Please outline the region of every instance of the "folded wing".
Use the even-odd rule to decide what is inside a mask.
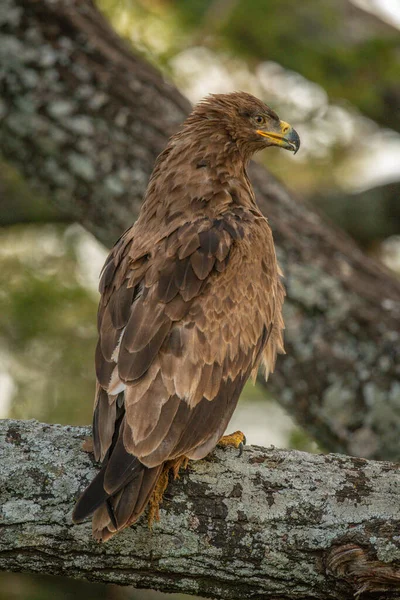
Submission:
[[[98,381],[93,424],[95,458],[103,462],[102,469],[81,498],[75,511],[75,520],[81,520],[95,510],[93,524],[95,535],[100,539],[106,539],[116,531],[135,521],[145,507],[165,461],[185,455],[192,458],[202,458],[215,446],[227,426],[245,381],[265,356],[267,369],[272,370],[276,352],[281,349],[281,322],[276,320],[283,300],[283,290],[276,284],[277,276],[263,259],[262,253],[271,249],[261,247],[257,258],[257,239],[265,240],[265,222],[249,212],[227,213],[220,219],[202,218],[177,228],[146,252],[136,253],[134,242],[134,228],[123,236],[111,253],[104,267],[101,282],[102,296],[98,314],[99,339],[96,351],[96,372]],[[272,339],[275,345],[265,353],[267,342]]]

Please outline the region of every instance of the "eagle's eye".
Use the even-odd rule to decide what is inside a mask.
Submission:
[[[257,115],[255,118],[256,123],[259,124],[264,124],[265,122],[265,118],[261,115]]]

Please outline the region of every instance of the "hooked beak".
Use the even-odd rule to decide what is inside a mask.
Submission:
[[[270,131],[257,130],[258,134],[268,139],[272,144],[292,151],[296,154],[299,149],[300,145],[300,139],[298,133],[287,123],[283,121],[279,121],[279,127],[280,131],[276,132]]]

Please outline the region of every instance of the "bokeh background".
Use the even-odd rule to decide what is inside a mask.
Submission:
[[[208,93],[244,90],[253,93],[278,110],[281,117],[295,126],[302,139],[301,151],[294,157],[285,151],[265,152],[256,158],[292,186],[292,191],[347,231],[367,253],[375,255],[400,277],[400,0],[219,0],[97,0],[98,6],[134,49],[157,67],[194,103]],[[90,424],[94,383],[93,358],[96,340],[97,280],[107,250],[78,224],[65,221],[48,200],[36,195],[0,156],[0,416],[72,424]],[[231,427],[245,432],[249,443],[284,446],[316,451],[320,449],[270,397],[251,384],[246,387]],[[159,599],[160,594],[110,586],[102,586],[61,579],[4,574],[0,575],[0,600],[42,600],[61,598]]]

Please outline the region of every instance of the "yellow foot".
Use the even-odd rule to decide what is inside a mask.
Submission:
[[[185,456],[182,456],[178,458],[170,461],[168,461],[164,464],[163,469],[159,477],[155,488],[149,502],[148,523],[149,528],[152,529],[153,523],[160,520],[159,508],[162,503],[164,494],[169,482],[169,472],[172,471],[174,479],[179,478],[179,471],[181,467],[186,469],[188,464],[189,459]]]
[[[224,447],[228,447],[230,446],[239,449],[239,456],[241,456],[243,449],[243,447],[246,443],[246,437],[241,431],[237,431],[229,435],[223,436],[218,443],[218,446]]]

